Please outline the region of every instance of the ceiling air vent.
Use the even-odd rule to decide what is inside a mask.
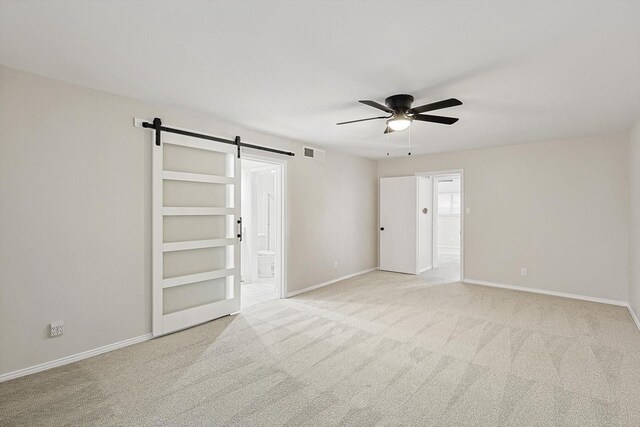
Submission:
[[[325,157],[325,151],[314,148],[308,147],[304,147],[304,157],[310,158],[323,161]]]

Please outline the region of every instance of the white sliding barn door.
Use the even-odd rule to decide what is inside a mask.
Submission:
[[[403,177],[381,178],[379,189],[379,206],[380,226],[379,237],[380,270],[414,274],[418,273],[417,201],[418,197],[417,177],[413,176]]]
[[[153,262],[153,298],[152,319],[153,335],[157,336],[193,326],[240,310],[240,244],[237,235],[240,231],[240,162],[237,156],[237,148],[232,145],[163,132],[161,146],[153,145],[153,240],[152,244]]]

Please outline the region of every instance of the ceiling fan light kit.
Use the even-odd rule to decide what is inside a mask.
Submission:
[[[411,124],[411,120],[410,118],[402,117],[396,117],[392,118],[387,121],[387,125],[391,130],[396,131],[401,131],[407,129]]]
[[[381,119],[386,119],[387,126],[384,132],[386,134],[396,131],[407,130],[414,120],[450,125],[458,121],[458,118],[420,114],[425,112],[462,105],[462,102],[454,98],[423,105],[418,107],[412,108],[414,97],[406,94],[400,94],[388,97],[385,101],[385,106],[374,101],[366,100],[361,100],[359,102],[390,114],[389,116],[382,116],[337,123],[337,125],[349,124],[357,122]]]

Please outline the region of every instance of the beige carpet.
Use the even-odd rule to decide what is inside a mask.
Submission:
[[[464,284],[431,285],[414,276],[375,272],[289,299],[271,301],[249,307],[242,314],[217,320],[202,326],[41,373],[0,384],[0,425],[428,425],[534,425],[539,426],[640,425],[640,336],[625,308]]]

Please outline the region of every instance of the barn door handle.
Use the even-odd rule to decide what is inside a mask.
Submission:
[[[240,243],[242,240],[242,219],[240,216],[239,219],[237,221],[238,227],[238,231],[237,238],[239,238]]]

